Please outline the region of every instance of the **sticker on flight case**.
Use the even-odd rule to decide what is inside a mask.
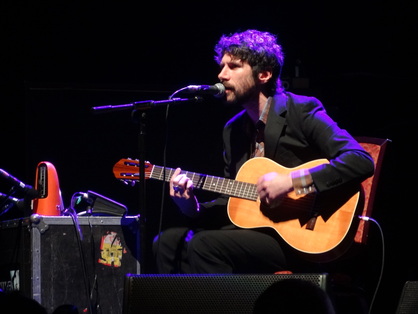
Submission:
[[[128,251],[124,248],[121,243],[120,238],[117,233],[112,231],[108,231],[105,235],[102,236],[101,241],[100,247],[101,253],[101,258],[99,258],[98,262],[107,266],[116,267],[121,267],[122,261],[122,256]]]

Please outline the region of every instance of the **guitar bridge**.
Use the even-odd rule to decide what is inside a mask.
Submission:
[[[317,214],[314,215],[314,216],[310,218],[308,222],[307,221],[306,229],[311,230],[313,230],[315,226],[317,218]]]

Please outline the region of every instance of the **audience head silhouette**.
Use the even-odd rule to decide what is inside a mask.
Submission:
[[[18,313],[44,314],[47,314],[47,310],[40,304],[35,300],[25,296],[19,291],[5,291],[7,292],[0,291],[0,295],[1,313],[7,314]]]
[[[294,278],[290,278],[275,282],[270,286],[259,296],[254,305],[254,314],[271,314],[275,313],[286,314],[304,313],[327,314],[336,314],[331,300],[325,290],[310,281]]]

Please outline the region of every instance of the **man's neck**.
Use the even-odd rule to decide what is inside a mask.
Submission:
[[[268,98],[262,93],[260,93],[259,96],[258,100],[246,103],[243,106],[247,113],[250,117],[254,124],[257,123],[266,103]]]

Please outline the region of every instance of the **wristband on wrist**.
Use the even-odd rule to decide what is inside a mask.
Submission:
[[[300,169],[291,173],[291,176],[294,190],[296,195],[302,195],[311,193],[316,192],[316,189],[313,183],[312,177],[311,176],[308,170],[304,169]]]

